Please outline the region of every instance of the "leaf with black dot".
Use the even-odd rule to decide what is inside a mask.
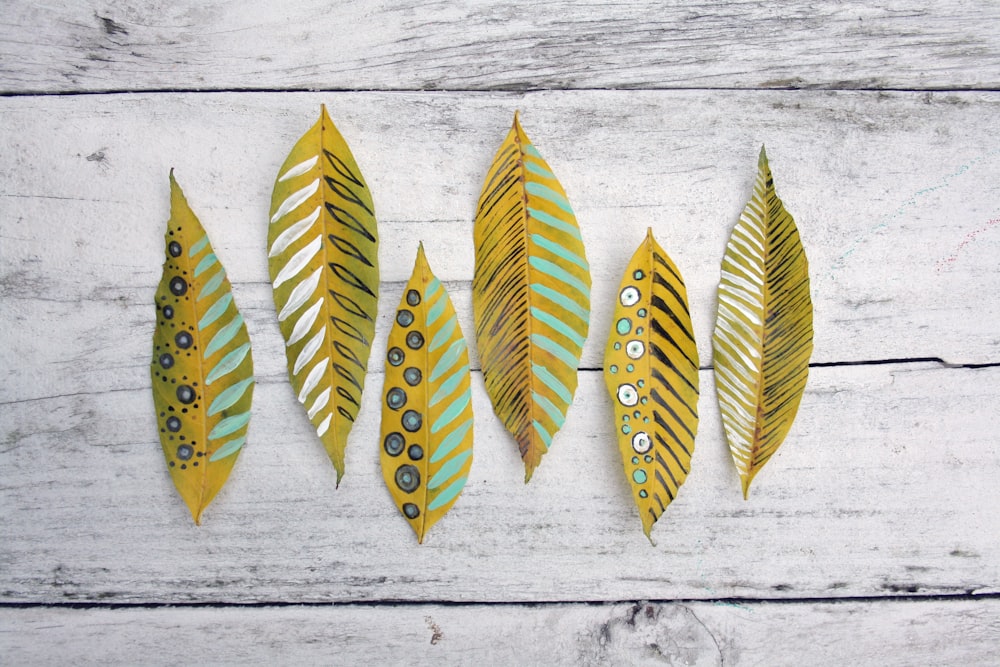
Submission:
[[[699,394],[699,360],[693,336],[685,285],[680,272],[650,231],[627,267],[617,295],[613,320],[605,355],[605,379],[615,412],[615,429],[626,475],[647,537],[655,523],[676,496],[689,471],[698,423],[697,405]]]
[[[171,171],[171,214],[165,236],[165,258],[162,277],[155,296],[156,316],[151,367],[154,403],[163,452],[174,483],[188,507],[196,524],[200,524],[202,513],[223,486],[246,440],[254,383],[250,341],[244,321],[233,299],[230,283],[204,229],[187,202]]]
[[[446,290],[430,269],[421,244],[412,276],[404,291],[389,337],[382,412],[380,458],[384,480],[399,510],[409,522],[421,544],[427,531],[450,509],[465,486],[472,463],[473,419],[468,351],[453,306]]]

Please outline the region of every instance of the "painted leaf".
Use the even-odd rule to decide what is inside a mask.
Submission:
[[[157,320],[154,332],[151,376],[161,444],[174,483],[190,510],[196,524],[200,524],[202,513],[225,483],[246,438],[254,384],[252,357],[247,329],[233,299],[229,280],[200,222],[190,208],[171,171],[171,215],[165,236],[166,254],[162,277],[155,296]]]
[[[377,230],[372,199],[360,171],[344,139],[333,124],[324,105],[318,122],[297,142],[279,171],[272,197],[268,242],[269,268],[280,329],[285,339],[288,375],[297,396],[336,469],[338,486],[343,474],[346,443],[360,405],[374,330],[379,283]]]
[[[473,292],[477,344],[487,390],[496,413],[516,439],[525,467],[527,483],[563,422],[577,386],[577,367],[589,327],[590,275],[580,231],[565,192],[542,157],[529,140],[515,115],[513,126],[500,147],[486,177],[478,205],[474,231],[476,253]]]
[[[718,295],[718,314],[713,339],[716,385],[724,428],[746,499],[752,479],[776,451],[791,427],[806,385],[813,334],[807,260],[794,221],[776,194],[766,155],[762,147],[754,192],[732,234],[725,252]]]
[[[381,465],[384,479],[397,506],[422,542],[427,532],[453,505],[466,483],[472,463],[473,421],[468,350],[447,291],[428,266],[421,244],[413,273],[404,291],[388,341],[381,430]]]
[[[649,537],[653,525],[676,496],[688,473],[698,425],[699,361],[692,328],[685,285],[679,270],[654,238],[650,228],[644,241],[631,259],[620,284],[609,338],[605,354],[605,379],[615,412],[615,425],[626,476],[630,483],[646,536]]]

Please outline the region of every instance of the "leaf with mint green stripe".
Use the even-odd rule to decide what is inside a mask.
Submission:
[[[389,337],[383,399],[380,454],[383,476],[396,505],[412,527],[421,543],[428,530],[447,513],[465,486],[472,463],[473,421],[468,350],[446,289],[430,270],[421,244],[412,276],[406,287]]]
[[[171,172],[171,214],[165,237],[165,258],[162,277],[155,298],[157,317],[154,333],[151,376],[161,444],[172,479],[198,525],[203,512],[225,483],[246,439],[254,384],[252,357],[247,329],[233,299],[225,271],[197,217],[193,213]]]
[[[577,367],[588,332],[591,278],[580,231],[564,190],[521,127],[516,114],[513,125],[497,153],[482,187],[474,229],[476,256],[472,291],[477,343],[487,390],[495,411],[516,440],[525,466],[525,482],[529,480],[564,421],[577,386]]]

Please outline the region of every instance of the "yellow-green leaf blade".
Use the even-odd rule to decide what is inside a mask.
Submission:
[[[427,532],[454,504],[466,483],[472,463],[473,445],[473,419],[468,351],[449,294],[428,266],[421,244],[412,275],[404,291],[389,338],[382,413],[380,458],[384,480],[398,508],[422,542]]]
[[[203,512],[223,486],[246,439],[254,384],[252,357],[247,329],[232,297],[230,283],[202,225],[195,216],[171,173],[171,216],[167,226],[163,274],[155,296],[157,319],[154,331],[151,376],[161,444],[172,479],[197,524]]]
[[[626,475],[647,537],[655,523],[675,497],[688,474],[698,425],[697,403],[699,394],[698,355],[693,336],[685,285],[679,271],[665,251],[654,239],[651,230],[626,267],[617,295],[611,329],[605,353],[605,380],[615,413],[615,429]]]
[[[546,162],[530,142],[515,116],[513,125],[497,153],[482,187],[474,230],[476,253],[473,296],[477,343],[486,387],[495,411],[516,440],[525,466],[527,482],[549,447],[553,437],[562,426],[577,386],[577,369],[589,326],[591,278],[579,227],[565,193]]]
[[[336,469],[339,482],[343,474],[346,443],[361,402],[370,348],[374,335],[379,282],[377,227],[371,195],[349,148],[323,107],[318,122],[296,143],[277,176],[272,197],[268,238],[269,269],[280,328],[285,339],[289,379],[297,396]]]
[[[807,259],[794,221],[777,196],[765,152],[762,148],[753,195],[733,231],[725,253],[718,295],[719,307],[713,341],[717,393],[725,432],[741,480],[744,497],[748,495],[750,483],[762,467],[774,454],[789,432],[806,386],[813,334]]]

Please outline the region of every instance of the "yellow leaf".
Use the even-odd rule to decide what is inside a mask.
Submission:
[[[161,444],[173,481],[190,510],[196,524],[200,524],[202,513],[224,484],[246,439],[254,384],[252,357],[247,329],[232,297],[230,282],[200,222],[190,208],[171,171],[171,217],[167,224],[164,270],[155,298],[157,320],[154,332],[151,373]]]
[[[605,379],[615,412],[615,427],[626,474],[648,538],[653,525],[676,496],[689,471],[698,423],[697,405],[699,393],[698,355],[693,336],[685,286],[680,272],[654,238],[650,228],[645,240],[631,259],[619,287],[611,330],[605,354]]]
[[[791,427],[806,385],[813,338],[812,314],[807,261],[794,221],[776,194],[765,152],[761,149],[754,192],[732,234],[724,256],[718,296],[718,314],[713,339],[716,386],[724,428],[746,499],[752,479],[776,451]]]
[[[411,525],[421,543],[428,530],[451,508],[466,483],[472,463],[473,429],[469,359],[466,345],[449,294],[428,266],[421,244],[412,275],[404,291],[389,338],[382,414],[380,459],[384,480],[398,508]]]
[[[496,413],[516,439],[525,466],[527,483],[563,423],[577,386],[577,367],[589,327],[590,273],[578,225],[563,188],[521,128],[516,114],[513,125],[498,151],[486,177],[480,197],[474,231],[476,254],[473,294],[477,344],[487,390]]]
[[[338,486],[343,473],[346,443],[360,405],[374,332],[379,283],[377,226],[371,196],[348,146],[323,107],[318,122],[298,141],[280,169],[273,190],[268,238],[269,268],[280,329],[285,339],[288,375],[297,396],[336,469]]]

